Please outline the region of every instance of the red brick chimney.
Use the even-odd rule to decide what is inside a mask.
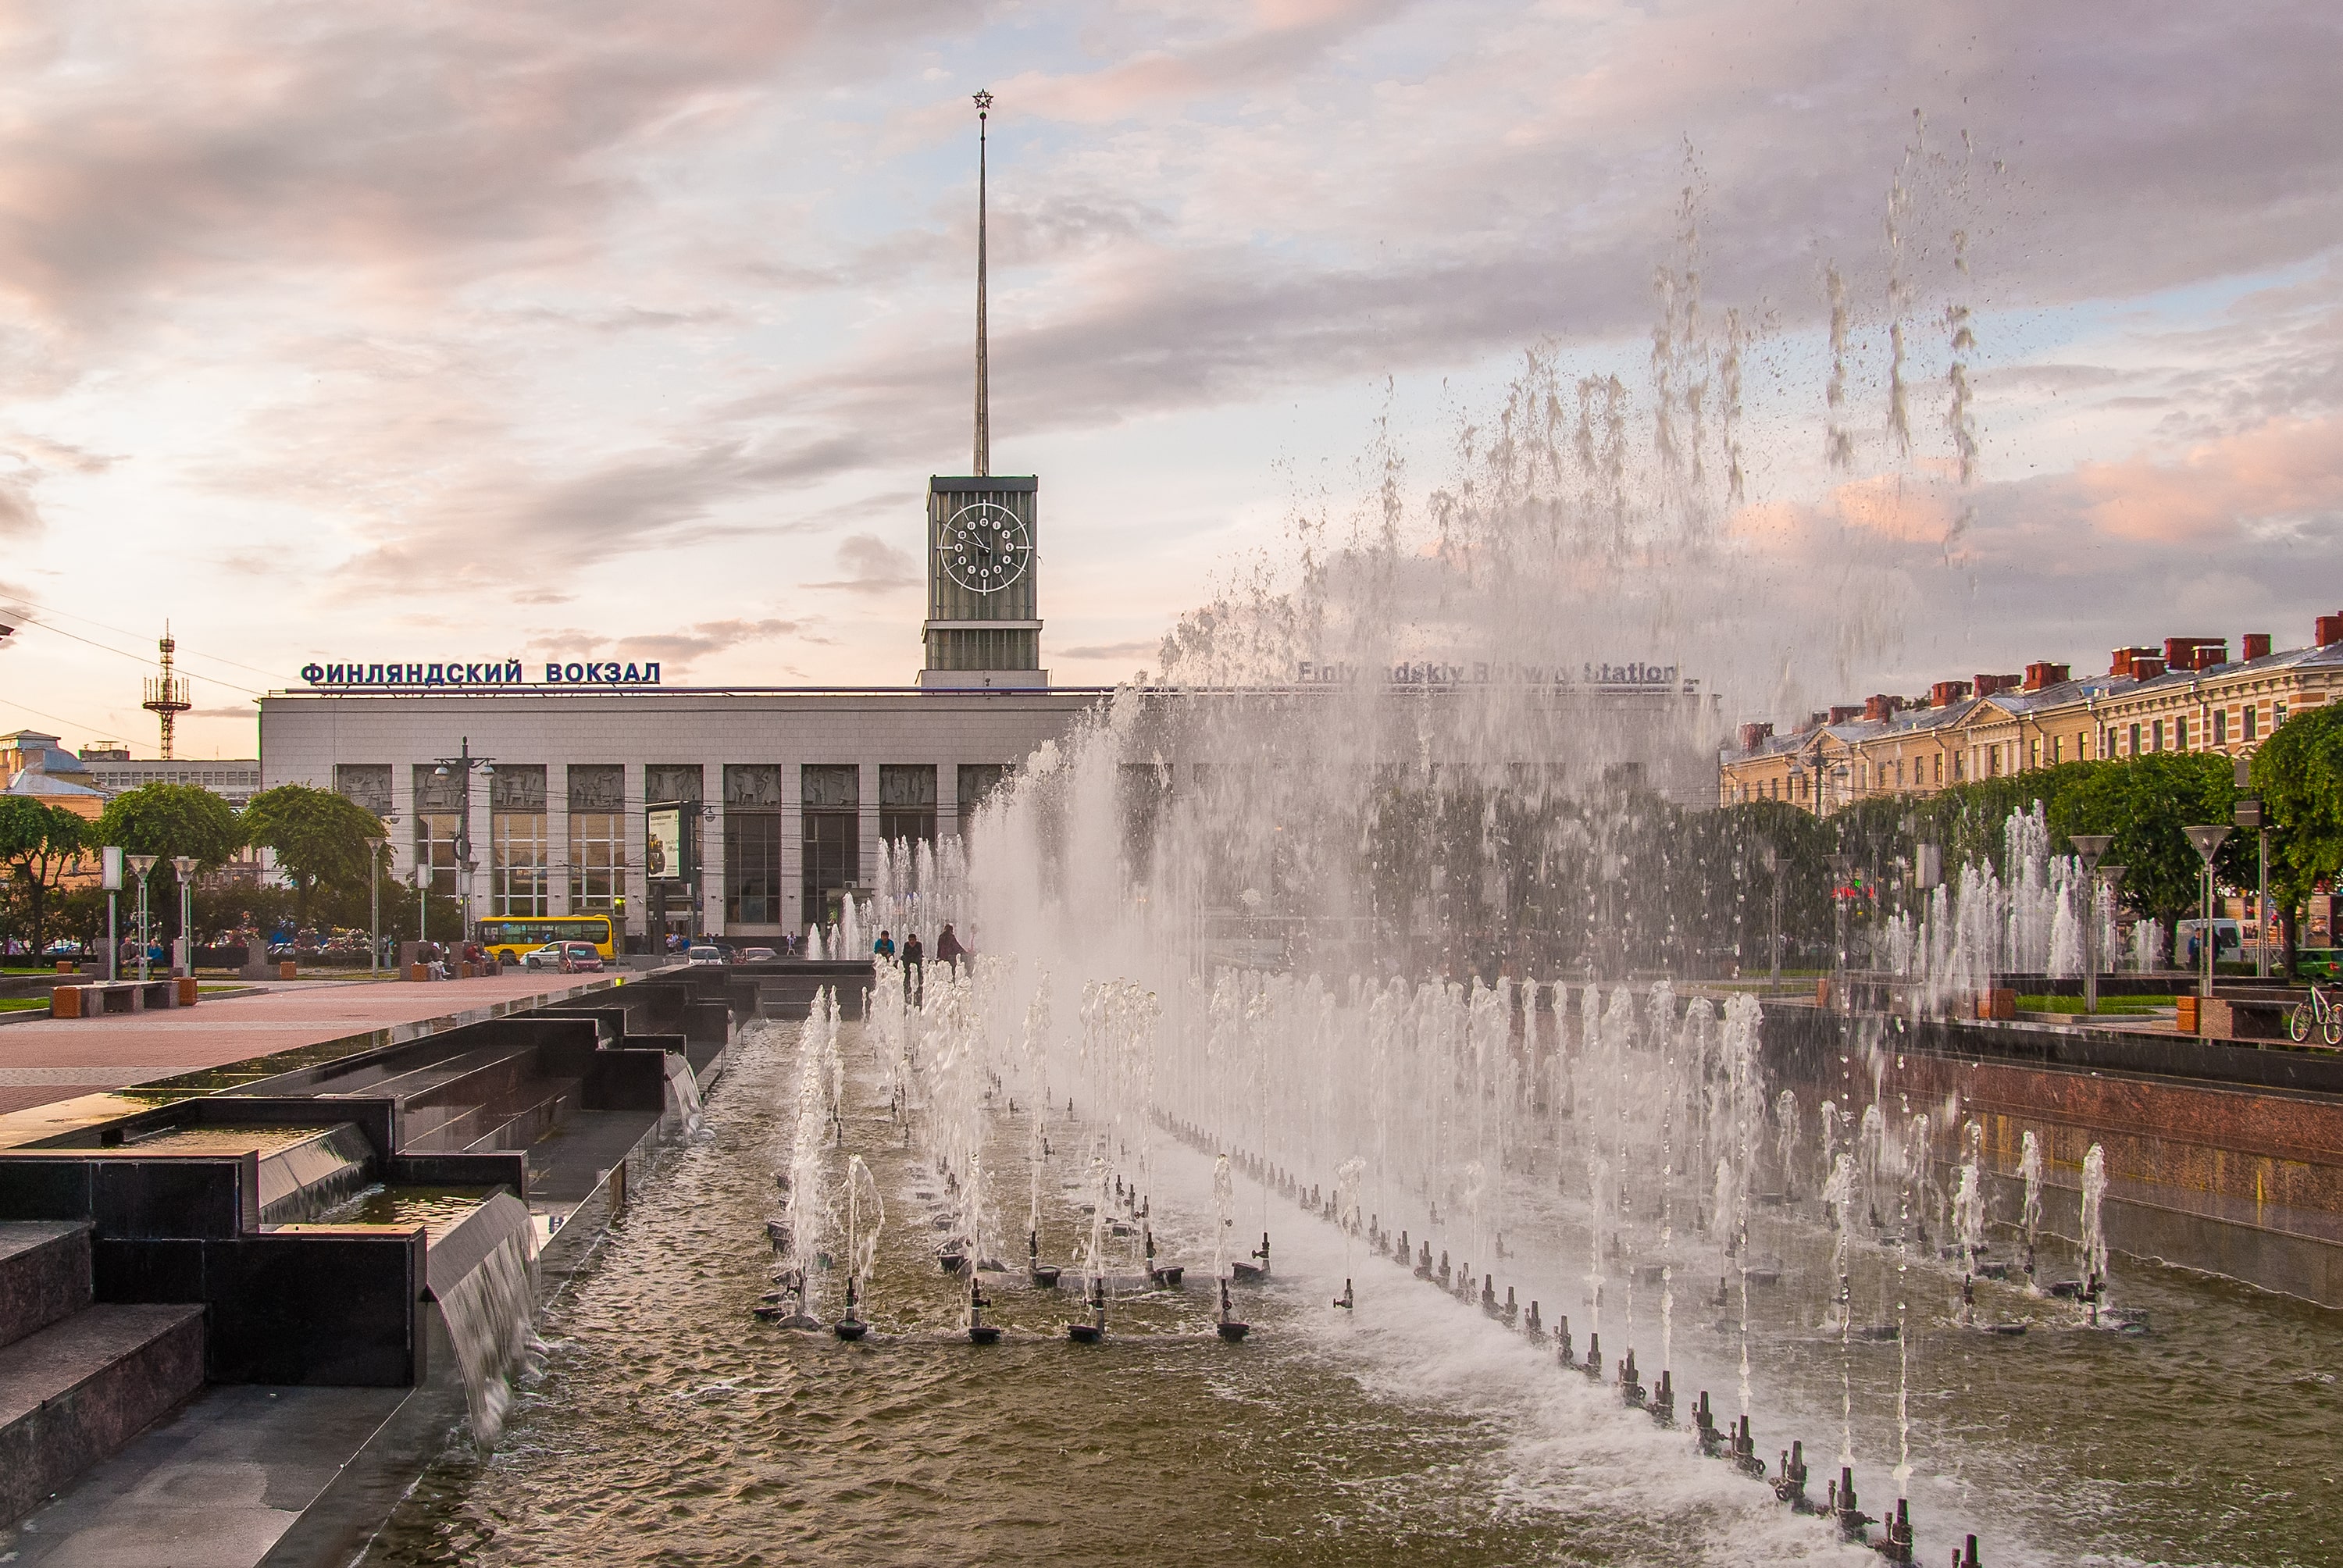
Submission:
[[[2266,633],[2248,633],[2242,636],[2240,658],[2244,661],[2249,661],[2268,657],[2272,649],[2272,635]]]
[[[1977,674],[1974,678],[1973,690],[1977,697],[1989,697],[2000,691],[2013,689],[2020,686],[2022,678],[2016,675]]]
[[[2227,640],[2203,638],[2167,638],[2164,645],[2164,663],[2168,669],[2194,671],[2208,668],[2227,662]]]
[[[2037,662],[2027,665],[2023,689],[2026,692],[2036,692],[2065,682],[2070,678],[2068,665],[2045,662]]]
[[[2315,646],[2322,648],[2338,642],[2343,642],[2343,613],[2318,617],[2315,623]]]
[[[1739,749],[1745,753],[1753,752],[1773,734],[1774,727],[1770,721],[1761,722],[1745,722],[1738,727]]]
[[[1845,723],[1862,715],[1864,711],[1864,705],[1834,705],[1829,710],[1827,722],[1833,726]]]
[[[1867,699],[1863,708],[1863,717],[1867,721],[1885,721],[1892,719],[1905,705],[1901,698],[1885,694],[1875,694]]]
[[[2142,678],[2135,674],[2135,664],[2140,659],[2152,659],[2157,663],[2157,672],[2161,673],[2162,664],[2155,647],[2128,647],[2113,649],[2109,673],[2111,677]]]
[[[1972,689],[1970,682],[1953,680],[1936,682],[1929,690],[1929,706],[1933,708],[1946,708],[1968,697]]]

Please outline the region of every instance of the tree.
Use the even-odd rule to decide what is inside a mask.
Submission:
[[[289,783],[265,790],[253,797],[243,816],[247,841],[274,850],[279,869],[293,880],[296,891],[296,921],[306,926],[309,898],[317,888],[364,887],[371,858],[370,842],[384,836],[385,827],[377,818],[336,792]]]
[[[32,944],[36,956],[44,950],[44,921],[46,901],[75,863],[87,839],[87,825],[72,812],[48,805],[31,796],[0,796],[0,863],[25,895],[28,905]]]
[[[2236,797],[2233,759],[2219,753],[2153,753],[2097,767],[2059,794],[2050,808],[2050,826],[2063,838],[2080,832],[2114,835],[2105,860],[2128,868],[2119,893],[2125,902],[2170,926],[2179,919],[2194,918],[2200,909],[2202,862],[2182,829],[2190,825],[2230,823]],[[2247,839],[2233,834],[2215,862],[2216,880],[2233,886],[2253,879]]]
[[[234,812],[219,796],[200,787],[156,781],[120,794],[106,803],[92,831],[92,843],[122,847],[126,853],[155,855],[164,859],[184,855],[196,859],[199,872],[212,870],[232,859],[246,839]]]
[[[2322,879],[2331,887],[2343,872],[2343,707],[2330,706],[2297,712],[2271,734],[2252,760],[2251,784],[2262,799],[2273,835],[2270,882],[2273,907],[2279,911],[2286,953],[2290,960],[2295,944],[2295,912],[2303,898]]]

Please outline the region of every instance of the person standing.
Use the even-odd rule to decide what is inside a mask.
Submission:
[[[901,955],[907,976],[906,995],[914,1003],[920,1000],[923,974],[924,950],[916,930],[908,933],[901,947]]]
[[[957,938],[952,924],[947,921],[941,928],[936,948],[936,961],[946,964],[958,964],[966,955],[966,950]]]

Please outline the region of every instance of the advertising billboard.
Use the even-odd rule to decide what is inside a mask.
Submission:
[[[689,878],[684,808],[679,804],[653,805],[647,809],[647,876],[653,880],[679,880]]]

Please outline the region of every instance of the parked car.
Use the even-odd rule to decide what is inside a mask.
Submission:
[[[2295,968],[2296,978],[2303,980],[2318,980],[2331,982],[2343,978],[2343,949],[2330,948],[2302,948],[2297,950]]]
[[[687,963],[693,966],[720,966],[726,963],[726,956],[721,949],[711,945],[695,945],[689,949],[687,955]]]
[[[561,967],[565,972],[600,972],[604,967],[603,960],[598,949],[592,943],[579,942],[560,943],[563,958]]]
[[[764,947],[751,947],[744,950],[741,955],[741,961],[749,962],[759,962],[776,961],[779,957],[774,949]]]
[[[557,941],[526,952],[522,959],[524,970],[532,971],[543,970],[563,970],[568,944]]]

